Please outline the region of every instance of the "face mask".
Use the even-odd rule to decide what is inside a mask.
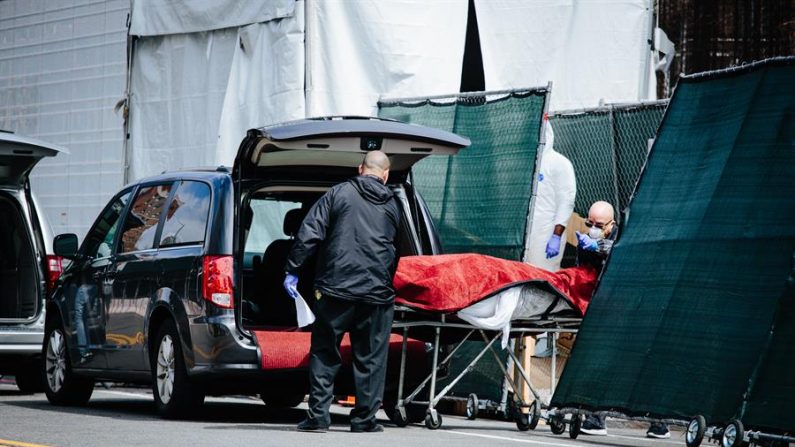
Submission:
[[[593,239],[600,239],[604,238],[603,231],[604,230],[595,227],[591,227],[589,230],[588,235]]]

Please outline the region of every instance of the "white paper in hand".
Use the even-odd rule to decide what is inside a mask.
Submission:
[[[315,316],[311,310],[308,305],[300,294],[296,292],[294,299],[296,309],[297,321],[299,327],[303,327],[307,326],[311,324],[315,321]]]

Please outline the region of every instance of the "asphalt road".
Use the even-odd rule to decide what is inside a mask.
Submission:
[[[9,380],[1,380],[0,385],[0,447],[9,446],[37,447],[42,446],[145,446],[162,445],[170,447],[237,446],[276,446],[321,445],[325,447],[365,447],[410,446],[414,447],[509,446],[521,445],[559,447],[592,446],[630,446],[653,447],[684,446],[681,430],[673,431],[670,440],[646,439],[644,424],[622,424],[608,419],[609,436],[605,437],[580,436],[576,441],[566,435],[556,436],[542,423],[535,431],[519,432],[513,423],[482,418],[470,421],[463,417],[443,415],[443,428],[431,431],[420,425],[399,428],[388,423],[384,414],[380,415],[386,429],[384,433],[354,434],[348,431],[347,407],[333,406],[333,430],[324,434],[295,432],[295,426],[303,417],[305,404],[290,410],[271,411],[258,399],[243,397],[208,398],[201,412],[190,421],[165,421],[156,416],[151,395],[146,389],[97,387],[89,404],[80,408],[63,408],[50,405],[43,394],[21,394]]]

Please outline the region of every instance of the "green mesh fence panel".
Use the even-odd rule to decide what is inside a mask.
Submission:
[[[392,102],[379,104],[379,116],[451,131],[470,138],[473,144],[455,156],[430,156],[413,167],[413,182],[425,200],[438,229],[445,253],[475,252],[518,261],[522,257],[532,185],[532,179],[546,94],[545,90],[531,90],[526,92],[518,92],[496,100],[485,101],[483,97],[451,99],[448,103],[425,101],[418,103]]]
[[[616,180],[618,199],[618,209],[622,210],[626,208],[648,154],[649,141],[654,138],[668,102],[662,102],[655,104],[622,107],[618,106],[612,107],[616,165]]]
[[[586,217],[590,205],[597,200],[609,201],[616,210],[623,210],[627,205],[647,156],[650,139],[654,138],[668,101],[621,105],[607,105],[599,108],[554,112],[550,117],[555,134],[554,148],[572,162],[577,179],[577,193],[574,212]]]
[[[569,159],[573,165],[577,182],[577,191],[574,211],[582,216],[587,216],[588,209],[593,202],[600,200],[612,203],[617,207],[615,182],[616,174],[613,154],[611,125],[609,111],[595,111],[586,113],[556,115],[551,118],[554,134],[554,149]]]
[[[759,399],[786,392],[793,379],[781,375],[793,369],[791,318],[776,309],[787,309],[788,284],[795,250],[795,88],[795,58],[774,60],[737,70],[712,73],[680,80],[629,208],[629,217],[617,242],[586,315],[570,359],[552,401],[552,406],[621,411],[628,414],[687,419],[699,413],[710,423],[722,423],[742,413],[743,400],[750,383],[757,386]],[[792,394],[762,403],[751,397],[754,421],[788,424],[780,429],[793,429],[791,415],[773,417],[769,411],[784,408],[791,411]],[[770,343],[768,335],[775,320],[785,321]],[[758,370],[761,378],[773,375],[767,383],[752,379]]]

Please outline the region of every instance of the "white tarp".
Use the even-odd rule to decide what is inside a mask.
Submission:
[[[217,165],[219,160],[216,154],[217,133],[232,60],[238,40],[237,28],[209,32],[142,38],[137,40],[132,64],[129,129],[129,180],[180,168]]]
[[[590,107],[598,105],[601,98],[608,102],[632,101],[649,99],[653,91],[649,84],[651,24],[651,0],[475,0],[485,75],[486,90],[497,90],[540,85],[553,81],[550,110]]]
[[[377,101],[379,97],[400,97],[456,93],[459,89],[465,40],[468,4],[466,0],[440,0],[431,2],[424,0],[378,1],[372,0],[312,0],[307,3],[307,111],[310,116],[335,114],[354,115],[377,115]]]
[[[266,23],[250,25],[239,29],[239,43],[236,47],[228,82],[218,131],[217,162],[229,165],[234,161],[239,145],[247,130],[266,125],[305,117],[304,80],[305,61],[304,44],[304,2],[297,2],[295,17]]]
[[[130,34],[138,36],[148,36],[202,32],[242,26],[293,16],[295,0],[244,1],[239,0],[132,0]]]

